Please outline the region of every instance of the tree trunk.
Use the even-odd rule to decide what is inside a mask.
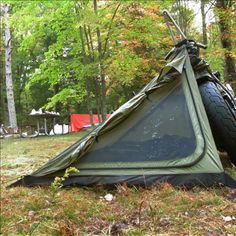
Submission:
[[[102,49],[101,36],[101,35],[99,27],[98,26],[96,30],[97,36],[98,51],[99,59],[99,75],[101,83],[101,94],[100,96],[101,112],[103,122],[106,118],[107,114],[106,94],[107,89],[106,86],[106,82],[104,70],[104,59],[106,58],[106,54],[108,47],[108,43],[110,38],[112,26],[112,24],[119,8],[121,4],[121,2],[119,2],[112,16],[108,29],[107,35],[105,39],[104,46]],[[94,11],[96,15],[98,14],[97,9],[97,0],[93,0],[94,10]]]
[[[7,4],[3,4],[2,6],[4,19],[5,19],[4,31],[5,37],[4,36],[5,46],[5,65],[6,83],[6,87],[7,99],[9,118],[9,124],[13,132],[17,132],[18,128],[17,123],[15,106],[14,97],[13,85],[12,76],[12,71],[11,66],[12,62],[11,55],[11,35],[8,21],[9,13],[9,5]]]
[[[3,79],[3,77],[0,80],[0,124],[5,124],[8,119],[6,112],[5,95],[5,85]],[[4,70],[3,66],[4,68],[3,62],[1,57],[0,66],[0,71],[4,72]],[[1,74],[3,75],[3,73]]]
[[[4,52],[3,39],[1,36],[0,41],[0,70],[2,73],[1,72],[0,85],[0,125],[3,124],[5,124],[8,119],[6,110],[7,112],[5,101],[5,90],[6,90],[5,86],[4,79],[3,80],[5,74],[4,63]],[[1,28],[0,34],[3,35],[2,29]],[[2,21],[1,17],[0,16],[0,21]]]
[[[8,123],[9,118],[8,118],[6,102],[5,100],[6,98],[5,90],[6,92],[5,81],[3,78],[5,77],[5,67],[4,69],[5,64],[4,59],[5,61],[4,54],[4,50],[5,52],[4,46],[3,27],[1,27],[0,30],[0,36],[1,34],[0,43],[0,70],[2,73],[1,72],[0,83],[0,125]],[[3,20],[3,4],[0,4],[0,21],[2,24]]]
[[[91,88],[93,83],[94,87],[95,97],[97,112],[98,119],[99,125],[101,122],[101,114],[100,110],[101,106],[101,95],[99,87],[99,83],[97,78],[94,78],[91,82],[90,80],[90,84]],[[87,46],[89,53],[90,62],[94,63],[95,61],[95,52],[93,44],[93,40],[92,38],[90,26],[84,26],[84,30],[85,36],[87,42]]]
[[[183,0],[176,0],[174,4],[176,9],[174,9],[178,11],[176,11],[177,13],[177,17],[176,15],[178,24],[180,27],[180,28],[187,37],[188,32],[187,31],[186,19],[184,18],[186,18],[185,14],[186,10],[186,2]]]
[[[98,82],[99,83],[96,77],[94,80],[95,95],[96,99],[97,109],[98,121],[100,125],[101,121],[101,112],[100,107],[101,109],[100,99],[101,101],[100,96],[99,86]]]
[[[91,105],[91,101],[89,97],[89,95],[86,102],[87,102],[87,107],[89,114],[90,119],[90,123],[92,127],[94,126],[93,119],[93,113]]]
[[[97,113],[98,121],[100,125],[101,122],[101,102],[100,104],[101,99],[101,95],[99,86],[99,82],[97,77],[96,76],[93,80],[94,89],[95,93],[95,97]],[[90,26],[88,26],[88,41],[89,39],[88,43],[90,44],[91,51],[91,55],[92,61],[94,64],[95,60],[95,50],[94,48],[92,36]]]
[[[97,36],[98,49],[99,59],[99,75],[101,79],[101,110],[102,120],[105,121],[107,113],[106,106],[106,85],[104,71],[102,53],[101,35],[99,27],[98,26],[96,30]],[[97,13],[97,0],[93,0],[94,7],[94,11],[96,15]]]
[[[232,48],[232,38],[230,30],[230,23],[231,17],[227,14],[231,11],[228,10],[232,10],[232,2],[227,0],[221,1],[223,0],[217,0],[216,3],[216,7],[220,14],[218,14],[219,22],[218,21],[221,37],[221,41],[222,47],[225,51],[224,55],[225,63],[225,81],[230,83],[232,86],[235,92],[236,92],[236,74],[235,61],[233,57],[231,56]]]
[[[201,0],[201,8],[202,24],[202,28],[203,40],[203,44],[207,45],[207,33],[206,22],[206,18],[205,5],[205,1],[207,0]]]
[[[86,100],[87,108],[89,113],[90,121],[91,126],[94,126],[93,119],[93,115],[92,108],[91,104],[90,93],[89,78],[86,78],[86,84],[87,96]],[[87,65],[88,61],[88,58],[86,54],[85,47],[84,37],[83,32],[84,32],[82,26],[80,26],[80,35],[82,48],[83,64],[86,65]],[[85,31],[85,27],[84,25],[84,29]]]

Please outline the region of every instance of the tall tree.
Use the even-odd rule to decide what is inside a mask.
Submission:
[[[202,28],[203,42],[206,46],[207,44],[207,34],[206,19],[206,8],[205,10],[206,4],[206,0],[201,0],[201,8],[202,24]]]
[[[232,23],[233,7],[234,1],[230,0],[217,0],[216,3],[216,12],[218,17],[218,21],[220,32],[220,37],[223,50],[224,48],[225,69],[225,81],[231,83],[234,90],[236,93],[236,75],[235,60],[232,55],[233,41],[231,29]]]
[[[99,75],[101,82],[101,110],[102,120],[104,121],[106,118],[107,113],[106,96],[106,77],[104,67],[104,59],[105,61],[107,55],[108,45],[110,38],[111,34],[112,24],[119,8],[121,4],[121,2],[119,2],[115,10],[109,23],[107,34],[106,38],[105,39],[104,45],[102,45],[100,29],[98,25],[96,30],[97,38],[98,49],[99,69]],[[93,0],[94,11],[96,15],[98,15],[98,11],[97,0]]]
[[[87,78],[86,81],[87,99],[86,97],[87,108],[89,113],[90,119],[90,123],[93,127],[93,113],[91,104],[91,100],[90,96],[91,92],[90,82],[90,78]],[[84,26],[84,31],[82,26],[80,26],[80,35],[81,41],[82,57],[82,61],[85,67],[88,63],[88,60],[85,49],[84,34],[83,32],[85,31],[86,33],[86,26]],[[89,48],[90,50],[90,46],[88,46]],[[89,42],[89,40],[86,41]]]
[[[56,5],[49,1],[20,1],[12,3],[13,7],[11,13],[13,42],[17,49],[13,51],[14,62],[13,67],[13,79],[18,85],[15,91],[18,111],[20,98],[24,114],[30,112],[29,108],[39,108],[45,105],[45,109],[51,109],[57,106],[58,110],[65,116],[70,111],[83,113],[85,112],[103,114],[104,119],[107,111],[114,110],[127,100],[133,95],[132,91],[137,91],[158,72],[164,62],[161,58],[172,45],[164,24],[160,15],[160,10],[172,5],[170,1],[163,3],[151,1],[96,1],[96,12],[94,8],[94,1],[90,1],[59,1]],[[51,92],[57,86],[57,93]],[[97,29],[101,32],[98,36]],[[22,88],[22,92],[18,88]]]
[[[9,16],[9,5],[7,4],[1,4],[2,12],[3,10],[4,24],[4,36],[5,56],[5,66],[6,86],[7,99],[9,118],[9,124],[13,132],[16,132],[18,128],[17,124],[16,111],[15,107],[14,94],[12,76],[12,60],[11,55],[12,51],[11,44],[11,39],[12,41],[11,35],[10,28],[8,20]]]
[[[0,124],[4,124],[7,119],[8,121],[8,118],[6,118],[6,114],[7,114],[6,110],[5,97],[5,89],[4,74],[5,76],[4,67],[4,41],[2,36],[0,39],[0,74]],[[0,11],[0,22],[2,23],[3,21],[2,11]],[[4,28],[0,27],[0,34],[3,35],[3,29]],[[0,25],[2,26],[2,24]]]
[[[185,35],[188,36],[189,36],[190,32],[190,29],[193,12],[190,8],[188,4],[190,2],[187,0],[176,0],[174,1],[173,2],[172,8],[171,12],[172,11],[177,22],[180,27]]]

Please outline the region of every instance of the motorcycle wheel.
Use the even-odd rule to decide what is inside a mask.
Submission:
[[[219,150],[223,150],[227,152],[229,156],[232,163],[236,165],[236,118],[235,110],[229,106],[222,96],[220,92],[214,82],[208,81],[203,81],[199,86],[199,90],[202,98],[211,128],[216,145]]]

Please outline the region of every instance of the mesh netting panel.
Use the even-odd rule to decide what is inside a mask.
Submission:
[[[114,129],[103,136],[99,137],[98,141],[87,155],[86,155],[80,160],[80,164],[85,163],[97,162],[99,163],[104,162],[108,163],[117,162],[134,162],[170,160],[184,158],[192,154],[196,147],[196,141],[190,116],[187,107],[186,101],[181,83],[180,82],[171,87],[166,86],[164,89],[159,89],[152,93],[138,109],[132,112],[132,114],[123,122]]]

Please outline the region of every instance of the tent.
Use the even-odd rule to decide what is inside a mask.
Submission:
[[[70,132],[77,132],[81,131],[85,127],[91,126],[90,121],[90,115],[88,114],[72,114],[71,117],[70,128]],[[94,124],[98,124],[99,123],[97,115],[93,115],[93,122]]]
[[[84,129],[85,128],[90,128],[92,127],[90,123],[90,115],[88,114],[72,114],[70,120],[71,120],[70,125],[70,132],[78,132]],[[100,125],[99,124],[99,120],[98,115],[94,115],[92,116],[93,120],[93,124],[96,126]],[[110,117],[110,114],[107,114],[107,118]],[[102,117],[100,117],[101,119],[102,121]]]
[[[216,183],[236,188],[236,181],[224,171],[217,151],[206,114],[186,49],[184,47],[161,71],[159,76],[150,81],[141,91],[117,110],[100,126],[37,170],[12,184],[12,186],[25,186],[48,185],[53,181],[56,176],[62,176],[68,167],[76,167],[80,172],[72,175],[63,182],[63,186],[72,185],[96,185],[126,183],[130,185],[150,185],[162,182],[168,182],[175,186],[193,186],[197,185],[210,186]]]

